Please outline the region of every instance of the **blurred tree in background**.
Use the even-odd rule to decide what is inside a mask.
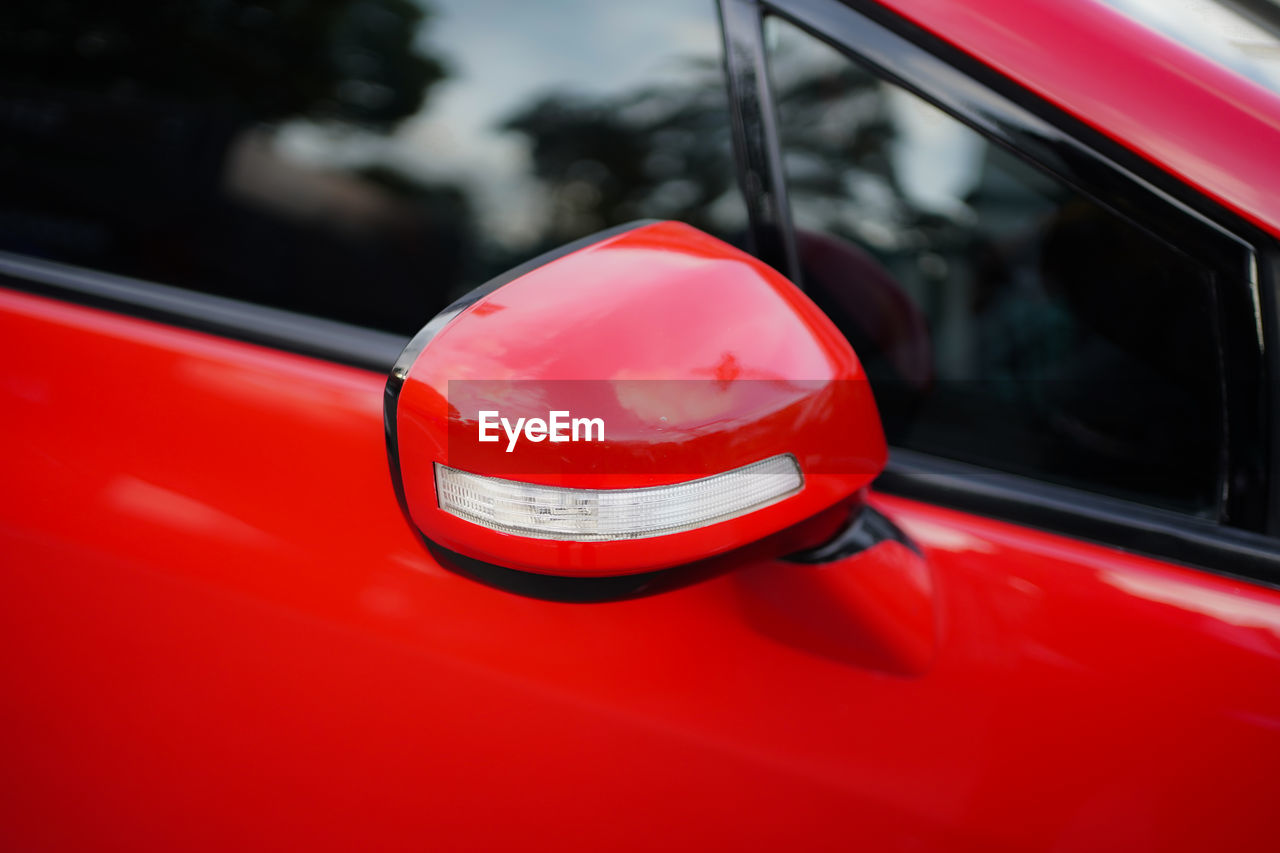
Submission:
[[[417,111],[431,87],[447,75],[442,62],[415,49],[415,37],[428,18],[428,10],[407,0],[170,0],[152,3],[80,0],[10,0],[0,6],[0,73],[8,83],[30,83],[129,98],[134,93],[221,105],[255,121],[269,121],[301,116],[387,127]]]

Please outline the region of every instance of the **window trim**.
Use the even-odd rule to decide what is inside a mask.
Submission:
[[[1258,582],[1280,589],[1280,542],[1265,534],[1231,528],[1212,521],[1072,488],[900,448],[891,448],[889,464],[872,486],[875,491],[1115,547],[1146,556],[1174,562],[1221,575]]]
[[[738,172],[739,186],[744,196],[748,218],[748,247],[752,254],[782,272],[803,290],[803,286],[777,132],[777,121],[768,73],[761,10],[756,0],[717,0],[724,46],[727,95],[731,125],[731,136]]]
[[[873,3],[860,0],[721,0],[722,7],[736,7],[736,14],[723,15],[732,109],[767,116],[769,121],[741,122],[745,130],[766,136],[751,143],[762,154],[742,158],[753,184],[781,188],[767,196],[747,194],[747,204],[771,203],[788,209],[752,215],[752,221],[790,222],[779,140],[767,68],[735,68],[734,58],[753,57],[764,63],[763,18],[772,14],[811,34],[877,75],[914,93],[986,137],[1163,241],[1204,260],[1213,271],[1222,365],[1232,378],[1220,377],[1225,405],[1221,515],[1217,523],[1025,477],[964,466],[985,482],[966,484],[946,459],[894,449],[879,488],[943,505],[1028,524],[1206,568],[1273,583],[1280,581],[1280,544],[1262,533],[1280,534],[1280,483],[1271,473],[1271,462],[1280,460],[1280,438],[1270,435],[1271,406],[1267,377],[1280,361],[1267,347],[1280,316],[1269,287],[1277,272],[1272,239],[1154,166],[961,51]],[[744,110],[738,98],[751,96],[765,100]],[[748,87],[740,84],[748,74],[761,83]],[[1252,540],[1242,552],[1240,536]]]
[[[147,319],[386,374],[405,345],[409,337],[284,310],[28,256],[0,251],[0,286],[53,297],[67,301]]]

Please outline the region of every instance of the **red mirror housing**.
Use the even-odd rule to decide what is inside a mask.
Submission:
[[[430,542],[470,558],[511,569],[562,576],[624,575],[679,565],[721,554],[791,527],[859,494],[883,467],[887,451],[874,400],[856,357],[842,334],[798,288],[760,261],[692,227],[674,222],[646,222],[606,232],[537,259],[479,288],[432,320],[403,352],[386,385],[385,418],[393,480],[408,517]]]

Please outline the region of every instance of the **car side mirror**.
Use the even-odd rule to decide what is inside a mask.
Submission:
[[[647,572],[714,557],[800,524],[834,506],[855,500],[885,465],[887,450],[875,403],[856,356],[842,334],[800,290],[764,263],[694,228],[675,222],[640,222],[594,236],[536,259],[480,287],[433,319],[406,347],[387,381],[384,414],[391,472],[403,509],[423,536],[438,547],[499,567],[546,575],[597,577]]]

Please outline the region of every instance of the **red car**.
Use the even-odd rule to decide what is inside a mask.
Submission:
[[[1280,243],[1280,11],[1269,1],[656,0],[645,4],[238,0],[131,5],[17,0],[0,13],[0,361],[3,804],[3,849],[675,849],[1274,850],[1280,837],[1280,453],[1277,441]]]

